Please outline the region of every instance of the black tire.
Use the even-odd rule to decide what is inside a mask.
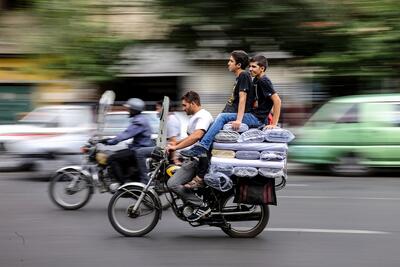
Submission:
[[[371,174],[371,169],[369,167],[362,164],[363,159],[357,155],[349,154],[350,155],[345,155],[338,158],[335,163],[329,166],[329,169],[332,174],[336,176],[353,177],[366,176],[370,174]]]
[[[66,210],[76,210],[81,208],[87,204],[91,198],[93,194],[93,186],[91,180],[78,171],[76,170],[69,170],[64,172],[56,174],[51,180],[49,186],[49,196],[53,203],[62,208]],[[75,176],[79,176],[76,187],[73,191],[68,191],[67,187]],[[66,198],[71,198],[76,196],[78,200],[69,202]],[[59,194],[58,190],[59,186],[61,190]]]
[[[228,210],[232,211],[232,209],[241,209],[250,210],[253,208],[260,212],[260,218],[253,222],[256,222],[254,226],[247,226],[251,221],[231,222],[227,218],[227,221],[230,225],[230,227],[225,227],[221,228],[224,233],[231,237],[236,238],[253,238],[260,234],[264,230],[268,223],[269,219],[269,206],[265,204],[260,204],[254,205],[233,203],[234,195],[229,196],[224,202],[222,210],[223,212]],[[235,223],[242,225],[243,226],[236,226]]]
[[[109,203],[108,208],[108,217],[111,224],[116,231],[127,237],[139,237],[145,235],[154,229],[160,218],[162,210],[161,204],[157,196],[153,195],[151,192],[147,192],[143,200],[139,206],[135,215],[130,212],[142,192],[143,187],[137,186],[131,186],[126,188],[121,189],[114,194]],[[144,226],[140,226],[140,220],[145,218],[143,217],[149,214],[149,221],[144,223]]]

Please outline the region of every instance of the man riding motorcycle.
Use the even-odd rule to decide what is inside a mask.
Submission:
[[[107,145],[115,145],[122,141],[133,138],[132,143],[128,145],[128,149],[121,150],[111,155],[108,159],[108,163],[110,166],[112,173],[118,181],[122,184],[131,178],[129,173],[127,174],[123,172],[130,166],[134,165],[137,161],[135,150],[144,147],[151,147],[153,144],[151,138],[151,128],[145,116],[141,114],[145,107],[144,101],[138,98],[130,98],[124,105],[124,107],[128,108],[130,116],[130,125],[122,132],[113,138],[104,140],[103,143]],[[146,166],[140,166],[143,164],[137,164],[137,168],[139,168],[138,177],[139,181],[146,184],[148,180],[146,173]]]

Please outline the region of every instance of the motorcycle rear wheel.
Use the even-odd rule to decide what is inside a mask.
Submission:
[[[228,215],[225,220],[231,225],[228,227],[221,227],[222,231],[231,237],[236,238],[252,238],[258,235],[264,230],[268,223],[269,219],[269,209],[268,205],[264,204],[248,205],[250,204],[235,203],[233,202],[234,196],[232,195],[225,200],[222,208],[222,212],[250,211],[253,210],[255,214],[259,214],[252,220],[245,220],[241,221],[237,220],[230,220]]]
[[[109,203],[108,208],[108,217],[111,224],[116,231],[125,236],[130,237],[139,237],[148,233],[154,229],[160,218],[162,210],[160,203],[156,196],[149,192],[146,193],[136,212],[134,214],[132,210],[142,192],[143,188],[138,186],[132,186],[130,187],[121,189],[114,194]]]
[[[61,173],[57,173],[51,180],[49,186],[49,196],[53,203],[62,208],[66,210],[76,210],[81,208],[86,205],[91,198],[93,194],[92,181],[78,171],[74,170],[69,170]],[[77,178],[75,185],[72,186],[72,180]]]

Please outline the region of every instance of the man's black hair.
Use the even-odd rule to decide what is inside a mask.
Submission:
[[[268,67],[268,61],[266,57],[262,55],[257,55],[253,57],[250,60],[250,62],[257,62],[257,65],[261,67],[264,67],[264,72]]]
[[[200,98],[200,97],[197,92],[192,91],[188,91],[188,92],[184,94],[181,98],[181,100],[185,100],[186,102],[191,103],[193,102],[199,106],[201,105]]]
[[[236,64],[240,64],[241,69],[245,70],[249,63],[249,57],[247,53],[245,51],[241,50],[236,50],[232,52],[231,55],[234,59],[236,62]]]

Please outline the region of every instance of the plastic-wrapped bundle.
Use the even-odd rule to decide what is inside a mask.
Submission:
[[[212,152],[212,156],[220,157],[225,158],[235,158],[235,154],[236,155],[234,151],[230,150],[223,150],[213,149]]]
[[[241,143],[259,143],[264,141],[264,134],[261,130],[255,129],[251,129],[247,131],[243,133],[242,133],[237,141]]]
[[[259,172],[258,172],[257,168],[253,167],[234,167],[233,169],[233,173],[235,176],[242,177],[253,177],[257,176]]]
[[[240,133],[245,132],[249,130],[249,128],[247,124],[241,123],[239,129],[236,131]],[[231,123],[230,123],[228,123],[223,126],[223,130],[234,131],[236,130],[233,130],[232,125]]]
[[[284,143],[288,143],[295,139],[295,136],[288,130],[280,128],[274,128],[272,129],[264,129],[263,131],[264,137],[267,142]]]
[[[288,148],[287,144],[285,143],[269,143],[265,142],[261,143],[224,143],[214,142],[213,144],[213,148],[216,149],[226,150],[243,151],[276,151],[287,152]]]
[[[260,159],[260,152],[256,151],[237,151],[235,156],[237,159],[241,159],[256,160]]]
[[[279,178],[284,176],[284,174],[283,169],[269,168],[259,168],[258,171],[260,175],[265,177],[268,178]]]
[[[233,173],[233,166],[229,165],[214,165],[212,164],[210,168],[211,172],[219,172],[224,174],[228,176],[231,176]]]
[[[231,179],[226,175],[222,173],[218,172],[213,173],[213,172],[206,174],[204,178],[204,182],[211,187],[220,191],[225,192],[231,189],[233,185],[233,183]]]
[[[220,130],[218,134],[215,137],[215,141],[225,143],[236,143],[240,135],[239,133],[234,131]]]
[[[260,157],[261,160],[272,161],[280,161],[285,159],[286,157],[286,153],[282,152],[274,151],[262,151]]]

